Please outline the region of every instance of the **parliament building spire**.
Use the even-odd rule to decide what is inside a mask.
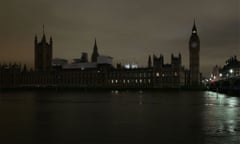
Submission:
[[[92,62],[97,62],[97,57],[99,56],[97,44],[96,38],[95,37],[95,41],[93,49],[92,57],[91,58]]]

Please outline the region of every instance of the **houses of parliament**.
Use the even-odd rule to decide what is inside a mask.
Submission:
[[[175,88],[192,87],[199,86],[201,77],[199,70],[200,62],[200,40],[195,22],[194,22],[189,42],[189,70],[184,68],[182,64],[182,55],[180,54],[176,56],[171,55],[171,64],[165,64],[163,55],[158,56],[154,55],[145,59],[149,64],[145,67],[139,68],[135,65],[118,63],[115,67],[113,64],[113,58],[110,56],[106,56],[99,54],[96,38],[94,44],[90,61],[88,58],[88,54],[83,52],[80,58],[76,58],[70,63],[66,60],[58,58],[59,59],[53,59],[53,40],[51,36],[47,41],[44,30],[41,39],[35,36],[34,45],[34,70],[28,70],[25,65],[23,66],[19,64],[0,64],[0,88],[53,88],[57,87],[62,88],[90,88],[123,89],[154,89]]]

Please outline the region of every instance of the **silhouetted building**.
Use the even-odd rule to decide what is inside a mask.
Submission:
[[[171,64],[164,64],[164,58],[163,54],[158,57],[154,55],[148,57],[148,66],[139,68],[136,63],[129,63],[125,65],[118,64],[116,69],[113,65],[113,57],[107,56],[99,55],[97,45],[96,39],[95,39],[91,61],[89,63],[87,53],[82,53],[81,58],[75,59],[72,63],[68,63],[68,61],[63,59],[52,59],[52,38],[50,38],[50,42],[47,43],[44,30],[42,39],[39,43],[36,35],[35,40],[35,71],[27,70],[26,65],[22,70],[21,66],[14,64],[4,65],[0,65],[0,87],[5,88],[40,87],[61,87],[65,88],[69,87],[73,88],[98,88],[121,89],[137,89],[152,88],[156,89],[161,88],[179,88],[191,85],[199,85],[200,78],[199,67],[199,56],[200,42],[195,23],[194,24],[189,44],[190,56],[190,70],[186,70],[182,65],[182,57],[180,53],[178,56],[171,55]],[[232,58],[228,63],[236,63],[236,58]]]
[[[160,55],[160,57],[155,57],[157,56],[153,55],[153,68],[159,68],[159,69],[163,67],[164,62],[164,58],[163,55]]]
[[[100,64],[105,64],[112,65],[113,58],[109,56],[105,56],[101,55],[102,56],[98,56],[97,61],[98,66]]]
[[[88,62],[88,54],[85,52],[83,52],[81,57],[81,61],[79,62]]]
[[[200,66],[199,61],[200,63],[200,40],[198,35],[196,25],[194,20],[193,29],[192,27],[192,32],[189,42],[189,58],[190,68],[189,66],[190,70],[190,83],[192,86],[196,86],[200,84],[200,72],[199,70]]]
[[[226,79],[224,78],[235,77],[240,76],[240,62],[237,58],[236,56],[229,58],[226,62],[226,64],[218,71],[220,71],[219,74],[221,78]]]
[[[13,88],[19,86],[22,82],[20,81],[21,77],[21,72],[25,70],[25,68],[22,69],[22,66],[19,64],[13,63],[15,64],[10,63],[8,64],[0,64],[0,87],[3,88]]]
[[[152,59],[150,55],[149,54],[148,63],[148,68],[151,68],[152,66]]]
[[[239,95],[240,93],[240,61],[236,59],[238,58],[235,55],[234,57],[230,57],[227,61],[226,59],[226,64],[221,68],[217,66],[214,67],[210,77],[209,79],[205,79],[206,83],[207,87],[208,85],[209,90],[222,93],[226,93],[232,95]]]
[[[152,68],[153,75],[151,80],[153,81],[153,85],[151,85],[155,88],[179,88],[185,86],[185,70],[183,66],[182,65],[181,55],[180,53],[178,57],[175,57],[172,53],[171,58],[171,64],[164,64],[164,59],[163,55],[159,55],[161,56],[159,57],[154,56],[153,59],[153,70]]]
[[[82,52],[81,58],[77,58],[73,59],[72,63],[87,63],[88,61],[88,54],[86,52]]]
[[[54,58],[52,61],[52,67],[62,67],[64,65],[68,64],[68,60],[60,58]]]
[[[38,42],[37,35],[35,37],[35,47],[34,51],[35,55],[34,57],[35,61],[35,71],[51,71],[52,65],[52,51],[53,41],[51,36],[50,39],[49,44],[46,40],[45,32],[44,31],[44,26],[43,28],[43,34],[42,38],[40,42]]]
[[[214,67],[212,71],[210,81],[213,81],[211,82],[221,80],[222,76],[222,74],[220,74],[220,72],[221,68],[217,65],[215,66]]]
[[[97,44],[96,40],[95,38],[94,48],[93,46],[93,51],[91,59],[92,62],[97,62],[97,57],[99,56]]]

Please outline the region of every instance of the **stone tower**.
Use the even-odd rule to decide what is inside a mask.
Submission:
[[[44,25],[43,28],[43,34],[42,38],[40,42],[38,42],[37,35],[35,37],[35,47],[34,51],[35,71],[51,71],[52,65],[52,48],[53,44],[52,37],[50,37],[49,44],[46,40],[45,32],[44,29]]]
[[[195,20],[193,26],[192,31],[189,42],[189,57],[190,67],[189,65],[190,71],[190,85],[192,86],[196,86],[200,84],[200,70],[199,72],[200,64],[200,41],[197,30],[195,22]]]

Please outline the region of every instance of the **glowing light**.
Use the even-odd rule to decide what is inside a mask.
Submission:
[[[127,69],[130,69],[130,64],[126,64],[124,67]]]
[[[228,71],[232,74],[234,72],[233,69],[231,69]]]
[[[219,75],[221,78],[223,76],[221,72]]]
[[[133,69],[138,68],[138,65],[136,64],[132,64],[132,66],[131,66]]]
[[[176,72],[175,71],[174,76],[178,76],[178,73]]]
[[[159,77],[160,75],[158,71],[156,74],[156,77]]]
[[[237,99],[235,98],[231,98],[233,99],[228,100],[228,103],[229,107],[236,107],[238,103]]]
[[[134,69],[138,68],[138,65],[136,64],[126,64],[123,66],[127,69]]]

